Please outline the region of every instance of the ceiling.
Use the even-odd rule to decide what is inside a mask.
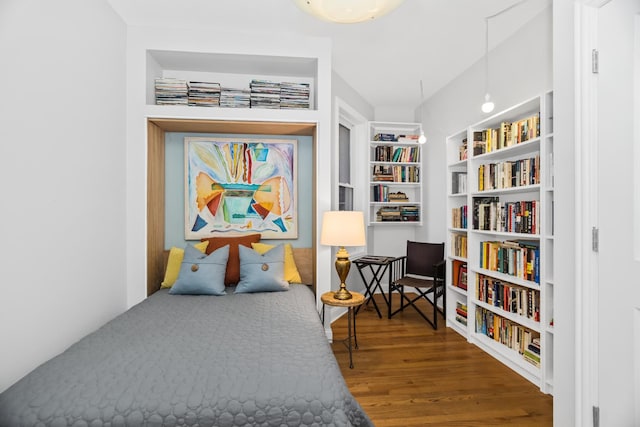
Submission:
[[[298,8],[292,0],[108,0],[115,10],[128,25],[148,25],[180,28],[199,27],[253,34],[278,33],[330,38],[332,42],[332,68],[373,107],[414,108],[420,104],[420,83],[422,79],[425,100],[484,56],[485,18],[517,4],[511,9],[490,20],[489,35],[490,48],[511,35],[519,28],[550,5],[552,0],[527,0],[520,4],[520,0],[406,0],[393,12],[376,20],[353,24],[336,24],[322,21],[307,14]]]

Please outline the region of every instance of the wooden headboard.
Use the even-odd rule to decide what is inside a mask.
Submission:
[[[311,286],[315,293],[314,272],[314,253],[313,248],[299,248],[293,247],[294,259],[303,283]],[[170,250],[164,250],[162,263],[163,269],[163,273],[166,269]],[[150,294],[160,289],[160,281],[158,281],[154,290]]]

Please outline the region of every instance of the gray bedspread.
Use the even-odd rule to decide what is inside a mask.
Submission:
[[[286,426],[368,426],[372,423],[348,389],[321,326],[312,292],[305,285],[294,285],[286,292],[247,294],[228,294],[220,297],[169,295],[166,290],[159,291],[34,370],[0,395],[0,427],[29,426]]]

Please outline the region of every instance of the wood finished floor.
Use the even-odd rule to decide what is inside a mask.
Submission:
[[[439,328],[436,332],[411,308],[387,320],[385,312],[379,319],[373,305],[361,309],[357,316],[357,336],[359,348],[353,352],[354,369],[349,368],[348,350],[341,339],[347,336],[347,315],[343,316],[332,324],[334,340],[332,347],[350,390],[377,427],[444,426],[552,426],[553,400],[551,395],[544,394],[534,385],[466,340],[451,329],[444,326],[444,319],[439,318]],[[380,307],[387,307],[381,299],[377,298]]]

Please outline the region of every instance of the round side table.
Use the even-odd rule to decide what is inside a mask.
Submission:
[[[340,307],[346,307],[348,316],[348,336],[344,342],[349,351],[349,367],[353,369],[352,352],[352,341],[355,346],[355,348],[358,349],[356,329],[356,308],[363,304],[365,300],[364,295],[358,292],[350,291],[352,298],[347,300],[334,299],[334,291],[329,291],[321,295],[321,300],[323,304],[322,320],[324,326],[324,315],[325,305]]]

